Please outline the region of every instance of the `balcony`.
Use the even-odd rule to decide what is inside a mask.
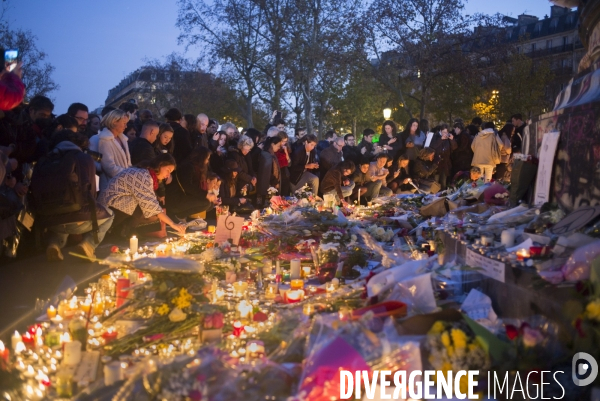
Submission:
[[[575,50],[582,49],[583,45],[579,43],[575,44],[569,44],[543,49],[538,49],[526,53],[524,53],[530,57],[535,58],[548,56],[562,53],[571,52]]]

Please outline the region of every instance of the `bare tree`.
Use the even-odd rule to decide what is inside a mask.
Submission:
[[[257,33],[264,22],[264,18],[260,8],[251,2],[243,0],[218,0],[209,3],[202,0],[178,0],[179,12],[177,24],[181,31],[179,38],[179,43],[185,43],[187,47],[192,46],[202,47],[206,52],[215,54],[222,60],[222,64],[215,68],[227,75],[238,90],[245,102],[244,113],[248,127],[253,127],[253,107],[256,91],[257,65],[261,56],[264,45],[262,37]],[[209,64],[213,60],[207,59]]]
[[[47,96],[52,92],[58,89],[59,85],[53,80],[51,75],[56,68],[46,61],[47,54],[38,48],[36,42],[37,38],[31,31],[18,29],[14,30],[9,29],[8,24],[0,22],[0,46],[6,49],[17,49],[19,52],[19,58],[23,63],[23,81],[26,87],[26,99],[29,99],[36,95],[43,95]]]

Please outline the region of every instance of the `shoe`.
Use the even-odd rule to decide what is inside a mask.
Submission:
[[[47,247],[46,253],[47,261],[51,262],[62,261],[64,260],[63,254],[58,246],[54,244],[52,244]]]
[[[93,246],[88,242],[86,241],[82,241],[77,245],[78,253],[84,255],[90,259],[90,261],[92,261],[96,258],[95,255],[95,250]]]

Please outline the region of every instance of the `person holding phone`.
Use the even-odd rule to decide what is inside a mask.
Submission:
[[[435,134],[431,142],[431,148],[435,150],[438,161],[438,167],[436,177],[436,181],[441,185],[441,190],[445,190],[451,178],[452,165],[451,156],[452,151],[456,150],[458,146],[453,135],[449,133],[447,124],[442,124],[434,129]]]
[[[2,49],[2,53],[4,54],[5,66],[0,73],[0,110],[7,111],[12,109],[19,105],[23,100],[25,93],[25,86],[21,79],[22,77],[22,62],[18,61],[18,50],[6,50]]]

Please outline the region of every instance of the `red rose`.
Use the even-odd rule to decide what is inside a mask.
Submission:
[[[115,253],[119,252],[119,250],[118,246],[112,246],[111,249],[111,253]]]
[[[519,333],[518,329],[513,325],[506,325],[506,333],[509,339],[512,340],[513,340],[518,337]]]

